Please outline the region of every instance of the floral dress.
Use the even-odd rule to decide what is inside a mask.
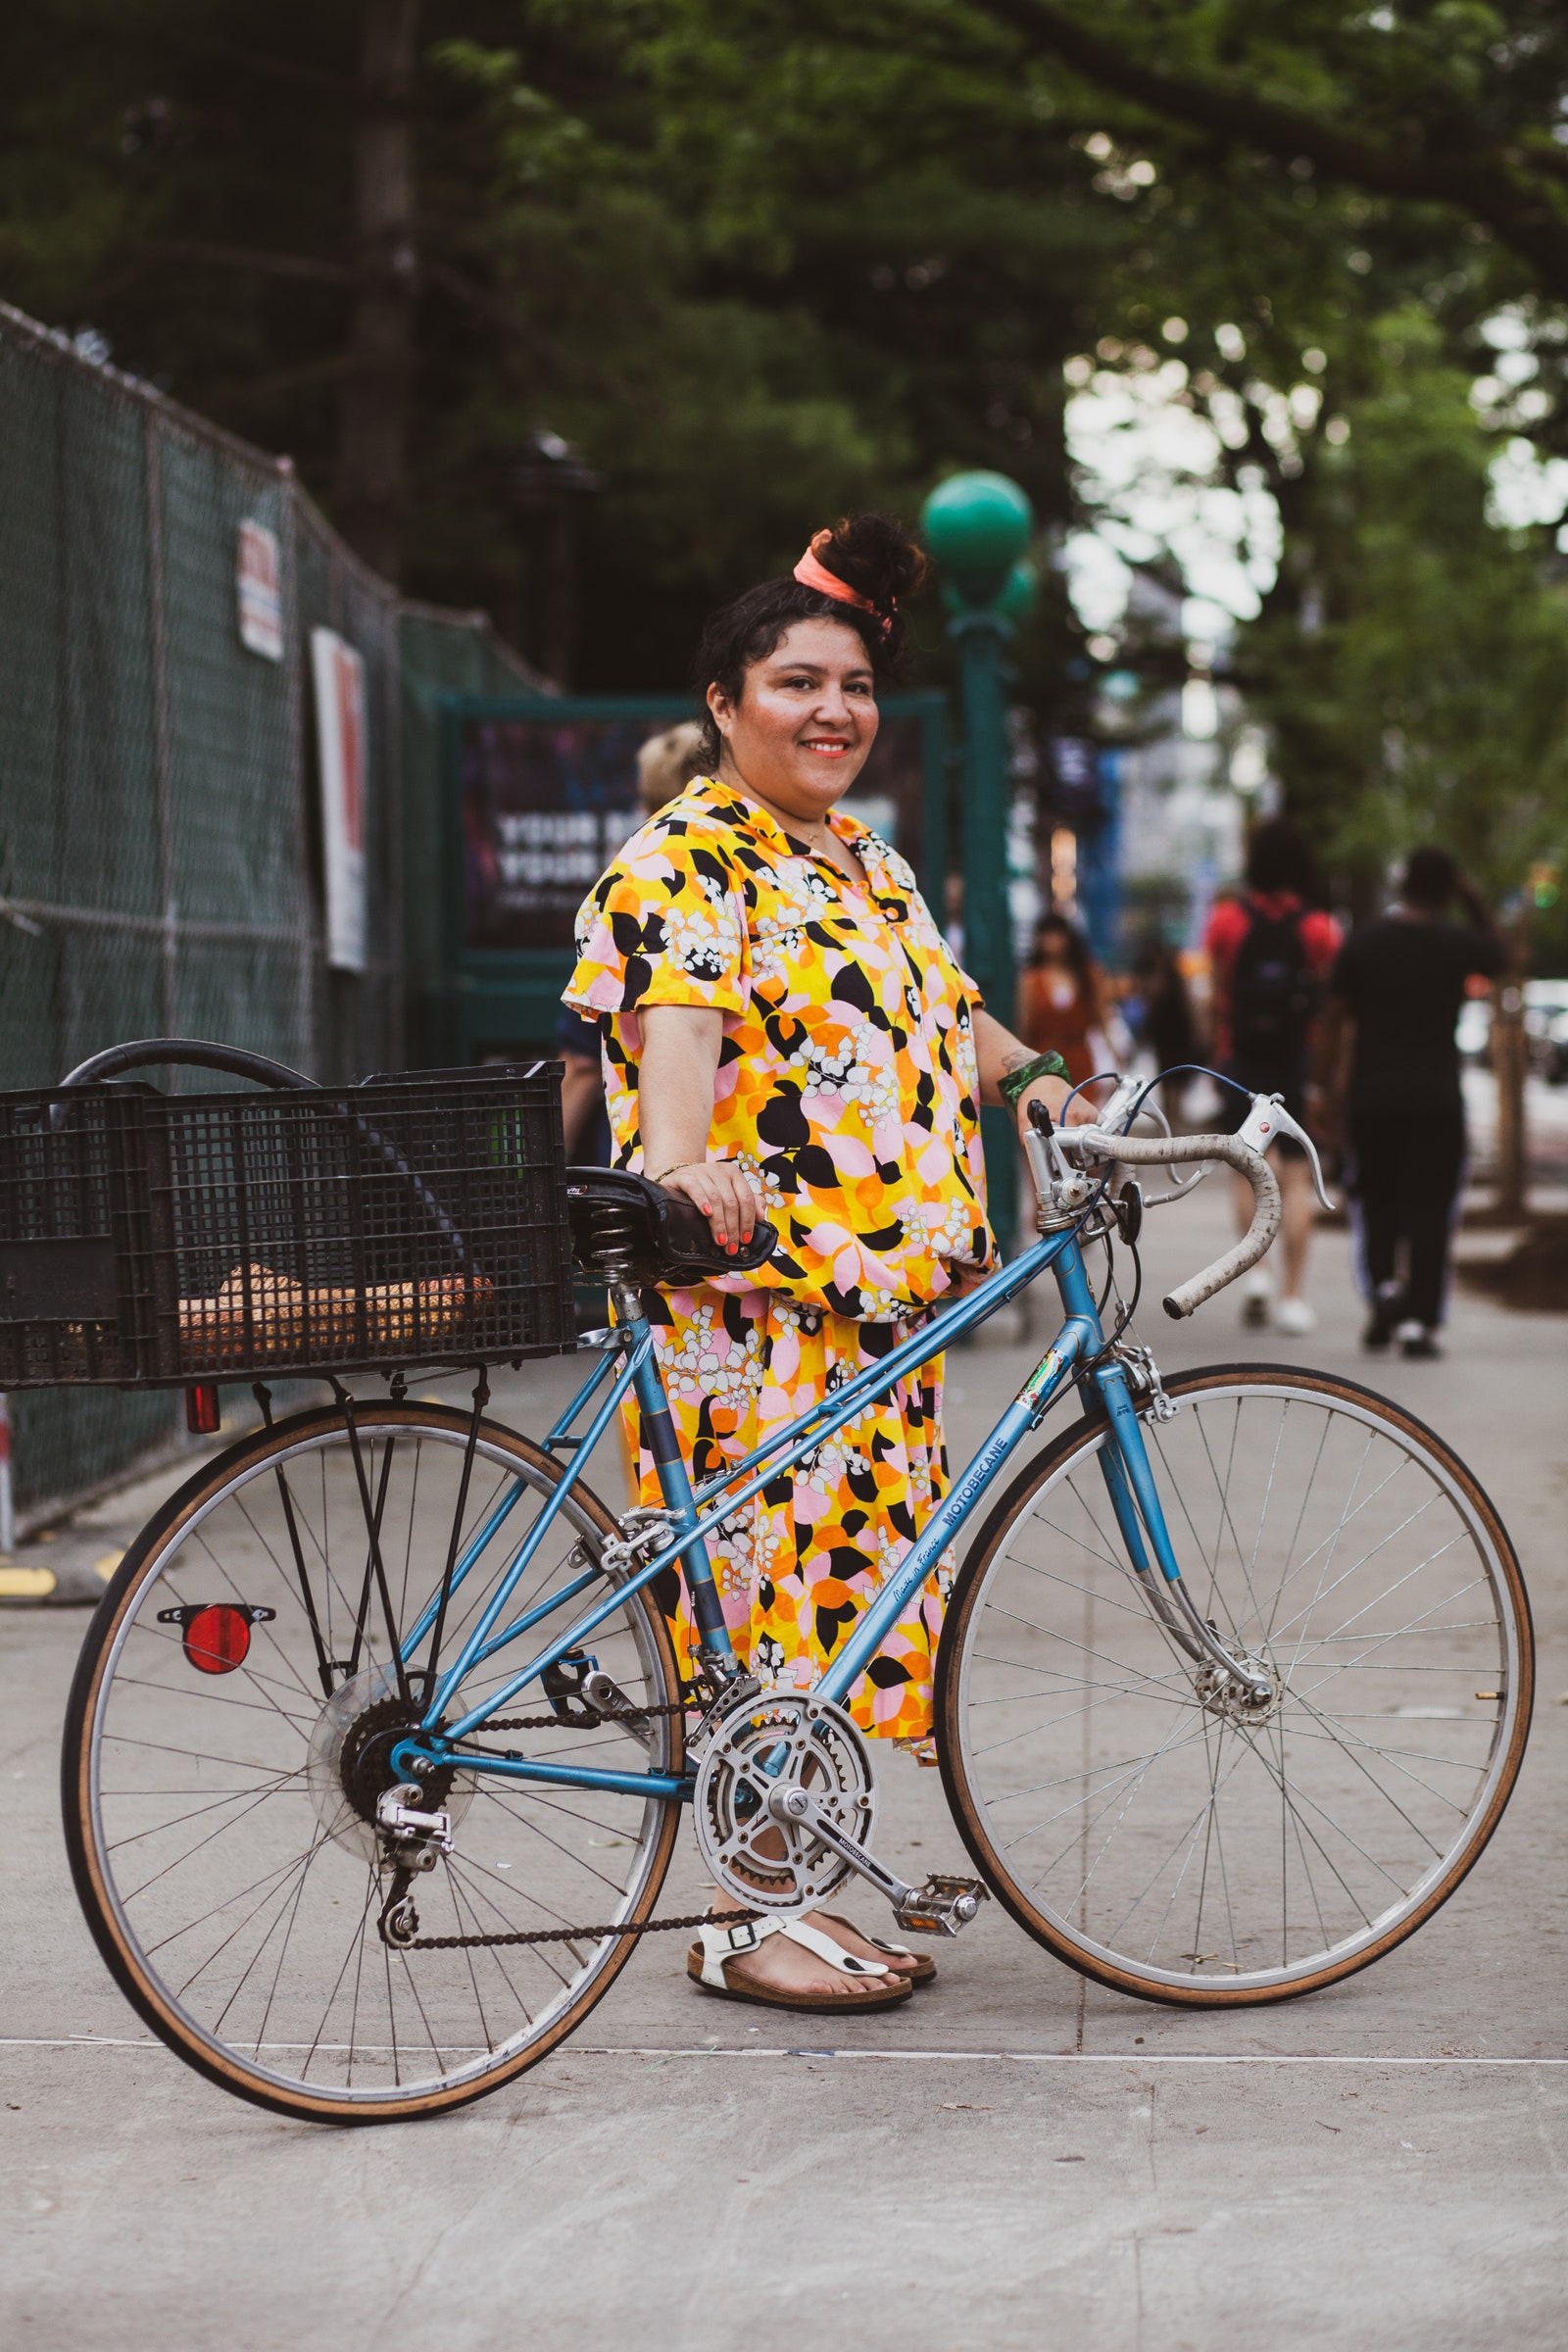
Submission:
[[[728,787],[701,778],[628,841],[578,914],[578,962],[564,1001],[600,1021],[617,1166],[642,1168],[637,1095],[641,1008],[662,1004],[709,1006],[724,1016],[708,1157],[739,1162],[781,1240],[764,1267],[664,1294],[654,1314],[658,1356],[684,1449],[700,1482],[894,1348],[943,1298],[990,1267],[995,1248],[986,1220],[971,1009],[979,999],[935,926],[907,865],[876,835],[841,811],[828,820],[867,875],[864,889],[787,835],[761,808]],[[809,1688],[947,1488],[939,1356],[898,1385],[730,1518],[709,1545],[736,1650],[766,1683]],[[856,1722],[874,1734],[920,1740],[931,1731],[932,1667],[950,1572],[935,1570],[850,1696]],[[642,1499],[660,1500],[656,1472],[633,1417]],[[696,1639],[672,1592],[678,1653]]]

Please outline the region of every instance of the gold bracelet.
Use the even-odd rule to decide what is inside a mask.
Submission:
[[[662,1183],[666,1177],[684,1167],[707,1163],[687,1162],[678,1162],[666,1167],[659,1176],[647,1179],[656,1184]]]

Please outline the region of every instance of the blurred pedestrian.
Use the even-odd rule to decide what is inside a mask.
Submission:
[[[1506,950],[1478,893],[1444,850],[1423,846],[1407,858],[1396,907],[1352,934],[1334,964],[1319,1060],[1322,1127],[1347,1135],[1349,1190],[1355,1209],[1358,1272],[1371,1308],[1362,1344],[1379,1350],[1396,1339],[1407,1358],[1431,1357],[1441,1353],[1435,1335],[1444,1318],[1449,1238],[1465,1157],[1465,1124],[1455,1028],[1472,976],[1494,977],[1505,967]],[[1464,926],[1445,919],[1454,899],[1467,914]]]
[[[1179,956],[1167,941],[1154,940],[1146,953],[1141,975],[1142,1008],[1137,1026],[1140,1043],[1152,1058],[1156,1072],[1175,1071],[1197,1059],[1200,1051],[1197,1021]],[[1185,1075],[1168,1078],[1162,1090],[1165,1108],[1174,1125],[1181,1117],[1187,1084]]]
[[[646,816],[654,816],[683,791],[688,782],[702,772],[704,761],[704,731],[699,722],[694,720],[679,722],[645,741],[637,755],[639,802]]]
[[[556,1052],[564,1064],[562,1095],[566,1164],[609,1166],[613,1152],[606,1100],[599,1025],[566,1006],[557,1027]],[[647,739],[637,753],[638,800],[644,814],[650,818],[676,798],[703,767],[704,731],[697,721],[682,721]]]
[[[1306,1126],[1309,1061],[1326,978],[1341,945],[1341,930],[1330,914],[1310,903],[1319,894],[1316,862],[1302,834],[1286,819],[1269,819],[1254,827],[1248,842],[1244,894],[1216,905],[1205,932],[1214,984],[1214,1053],[1217,1068],[1250,1094],[1280,1094],[1293,1116]],[[1243,1322],[1300,1337],[1315,1329],[1317,1315],[1303,1295],[1308,1249],[1315,1218],[1313,1188],[1304,1152],[1291,1137],[1281,1136],[1274,1147],[1282,1195],[1283,1294],[1276,1305],[1272,1275],[1259,1266],[1248,1279],[1243,1298]],[[1238,1231],[1246,1231],[1254,1209],[1250,1189],[1238,1177],[1235,1190]],[[1234,1130],[1250,1107],[1243,1096],[1231,1094],[1223,1116]]]
[[[1045,914],[1037,925],[1032,958],[1021,977],[1019,997],[1019,1034],[1035,1053],[1058,1053],[1075,1087],[1096,1074],[1096,1040],[1102,1042],[1108,1019],[1108,1004],[1103,977],[1082,933],[1059,911]]]

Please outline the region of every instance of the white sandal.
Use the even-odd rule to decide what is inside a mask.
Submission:
[[[774,1917],[753,1922],[706,1922],[688,1954],[687,1974],[699,1987],[714,1995],[763,2005],[817,2012],[878,2009],[896,2005],[908,1998],[912,1987],[907,1978],[897,1976],[880,1961],[863,1961],[801,1919]],[[783,1935],[840,1973],[853,1978],[885,1980],[876,1990],[855,1995],[811,1996],[748,1983],[744,1978],[732,1983],[728,1971],[733,1963],[756,1949],[772,1935]]]

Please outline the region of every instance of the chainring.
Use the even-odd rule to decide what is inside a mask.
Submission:
[[[847,1713],[812,1694],[776,1691],[744,1696],[713,1717],[695,1786],[694,1822],[700,1850],[718,1888],[753,1910],[793,1912],[817,1904],[843,1883],[851,1866],[804,1830],[771,1818],[767,1798],[780,1784],[804,1786],[842,1832],[863,1845],[871,1842],[875,1824],[874,1777],[867,1743]]]

